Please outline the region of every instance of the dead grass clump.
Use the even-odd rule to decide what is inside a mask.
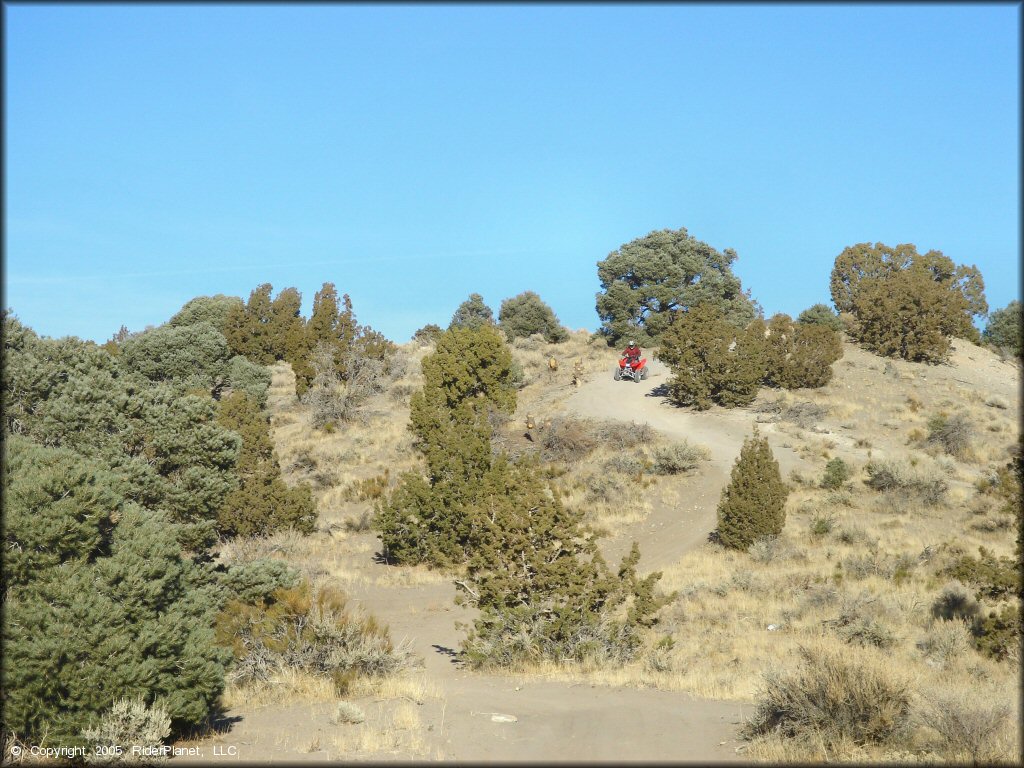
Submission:
[[[594,429],[594,422],[563,415],[552,420],[549,426],[541,432],[541,446],[543,459],[547,461],[578,462],[598,447],[599,441]]]
[[[701,461],[707,460],[710,456],[709,450],[702,446],[692,445],[684,440],[683,442],[654,448],[652,455],[654,473],[661,475],[675,475],[695,469]]]
[[[649,468],[649,463],[640,455],[625,453],[617,453],[604,463],[604,467],[607,471],[614,472],[628,476],[633,477],[640,475]]]
[[[842,651],[822,645],[798,647],[800,665],[794,669],[766,672],[762,691],[758,695],[755,714],[742,731],[745,738],[775,732],[788,738],[815,735],[830,743],[847,739],[857,744],[876,744],[897,742],[908,732],[911,707],[911,695],[908,683],[865,652],[855,652],[853,648]]]
[[[849,644],[869,645],[884,649],[892,648],[898,639],[889,626],[881,621],[875,598],[863,593],[854,597],[846,596],[841,602],[839,614],[835,618],[826,620],[825,625],[830,628],[841,638]]]
[[[350,501],[373,501],[382,497],[389,487],[390,470],[386,468],[383,474],[360,480],[353,481],[345,490],[343,498]]]
[[[931,606],[931,614],[934,618],[946,621],[959,620],[972,620],[980,614],[981,609],[979,604],[970,594],[965,586],[960,581],[954,581],[946,584]]]
[[[898,584],[905,580],[918,564],[917,558],[907,554],[894,555],[871,548],[866,555],[850,555],[841,560],[844,573],[852,579],[863,579],[873,576],[878,576],[886,580],[891,580]]]
[[[782,536],[763,538],[753,543],[748,552],[753,561],[764,564],[787,561],[805,561],[807,558],[804,552],[797,547],[792,541]]]
[[[330,721],[334,725],[343,724],[356,724],[364,722],[365,718],[365,714],[360,707],[350,702],[340,700],[331,716]]]
[[[945,760],[975,764],[1002,762],[1013,755],[1011,705],[995,697],[976,691],[934,689],[922,693],[915,709],[915,719],[933,732],[932,744]]]
[[[794,423],[804,429],[809,429],[817,424],[826,417],[830,410],[827,405],[804,401],[796,403],[781,410],[780,419]]]
[[[872,537],[863,529],[857,526],[851,524],[842,526],[836,533],[836,539],[843,544],[856,545],[863,544],[872,547],[877,545],[877,540]]]
[[[916,647],[923,657],[933,665],[942,668],[949,667],[965,654],[972,650],[972,640],[970,631],[966,622],[961,620],[936,620],[928,627],[926,634],[917,641]]]
[[[918,461],[916,465],[907,462],[892,460],[872,460],[865,467],[868,477],[866,484],[875,490],[882,491],[905,491],[915,493],[925,504],[934,505],[943,500],[949,485],[940,466]]]
[[[229,601],[217,618],[216,635],[219,643],[232,649],[235,659],[229,674],[230,681],[242,684],[267,681],[283,670],[292,670],[332,680],[337,691],[343,691],[355,676],[391,674],[411,664],[411,652],[404,646],[394,647],[386,628],[378,624],[372,616],[360,616],[348,609],[346,596],[339,590],[325,585],[311,586],[307,581],[293,588],[274,590],[267,605]]]
[[[962,413],[957,413],[951,416],[947,416],[941,412],[932,416],[928,422],[928,436],[926,440],[926,444],[939,446],[947,454],[959,460],[965,460],[971,456],[971,443],[975,431],[972,422]]]

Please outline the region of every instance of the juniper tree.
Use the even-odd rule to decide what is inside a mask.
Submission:
[[[856,321],[855,336],[866,348],[882,356],[897,357],[912,361],[940,362],[948,356],[951,335],[962,333],[968,304],[961,294],[933,280],[923,269],[911,267],[886,277],[866,278],[861,281],[853,304]]]
[[[473,523],[469,538],[471,554],[464,579],[455,580],[464,600],[481,611],[462,647],[475,664],[507,666],[525,660],[582,660],[591,655],[625,662],[640,644],[639,628],[653,624],[656,612],[671,598],[655,590],[660,571],[641,579],[635,573],[640,554],[635,543],[615,574],[606,566],[593,541],[582,534],[582,513],[564,508],[557,495],[538,478],[534,466],[516,464],[499,455],[481,480],[479,493],[466,514]]]
[[[760,312],[758,306],[742,289],[740,280],[731,270],[738,256],[731,248],[720,252],[689,234],[685,228],[655,231],[623,245],[597,264],[601,290],[597,295],[597,312],[602,322],[600,332],[613,344],[625,338],[636,338],[642,345],[658,342],[674,316],[700,303],[715,304],[729,323],[743,329]]]
[[[912,243],[892,247],[879,243],[862,243],[845,248],[836,259],[831,275],[830,285],[834,304],[839,311],[850,313],[855,317],[850,331],[864,346],[880,355],[935,362],[944,359],[949,349],[949,337],[954,335],[978,342],[979,336],[971,318],[984,316],[988,311],[982,275],[976,266],[956,265],[950,258],[935,250],[920,255]]]
[[[234,305],[226,316],[224,333],[232,353],[242,355],[255,363],[263,365],[271,364],[275,358],[272,350],[270,334],[270,324],[272,312],[272,303],[271,299],[272,285],[265,282],[251,292],[248,302],[243,306]]]
[[[821,387],[832,378],[832,364],[842,356],[842,346],[838,332],[826,324],[793,322],[789,316],[781,313],[772,317],[768,323],[769,334],[766,340],[766,369],[764,381],[765,385],[792,389],[806,387]]]
[[[718,539],[724,546],[746,551],[757,539],[778,535],[782,531],[785,521],[785,503],[789,490],[782,480],[779,468],[766,438],[760,435],[755,427],[753,435],[745,440],[731,473],[730,482],[723,491],[718,507]]]
[[[742,330],[729,323],[715,304],[700,303],[683,312],[678,313],[661,337],[661,345],[654,354],[669,366],[673,376],[667,384],[670,399],[681,405],[690,405],[703,410],[715,403],[725,406],[745,405],[753,401],[765,372],[764,323],[757,318]]]
[[[217,513],[217,526],[222,535],[263,535],[290,528],[305,533],[311,533],[315,528],[317,514],[309,485],[288,488],[282,480],[277,456],[270,437],[269,420],[255,401],[244,393],[238,392],[222,400],[218,406],[217,420],[220,425],[238,434],[242,441],[235,472],[239,481],[237,487],[228,493]]]
[[[515,408],[515,390],[512,384],[512,357],[499,332],[492,326],[483,325],[477,328],[453,328],[438,339],[436,351],[423,359],[424,387],[412,396],[409,428],[416,436],[416,446],[426,459],[426,474],[408,473],[399,479],[396,489],[378,508],[374,523],[380,534],[385,556],[395,562],[427,562],[441,566],[461,561],[467,554],[467,537],[471,525],[466,510],[491,462],[491,428],[488,416],[492,410],[511,414]]]
[[[493,325],[493,311],[484,301],[482,295],[478,293],[471,293],[467,299],[458,306],[449,324],[449,330],[457,328],[466,329],[476,329],[482,326]]]
[[[305,321],[301,314],[301,294],[295,287],[289,287],[282,290],[271,302],[268,330],[271,350],[275,360],[295,360],[306,354],[308,350]]]
[[[549,343],[558,343],[568,338],[568,332],[559,322],[552,309],[535,292],[527,291],[502,302],[499,313],[499,325],[510,340],[519,337],[526,337],[536,334],[542,334]]]
[[[1013,300],[1006,307],[993,311],[989,317],[986,327],[982,335],[985,341],[1000,349],[1005,350],[1011,354],[1020,357],[1024,348],[1024,331],[1021,304],[1020,300]]]

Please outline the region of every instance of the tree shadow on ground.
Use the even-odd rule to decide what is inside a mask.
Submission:
[[[451,648],[437,644],[431,644],[437,653],[449,656],[451,663],[457,666],[463,666],[465,662],[464,661],[461,653]]]

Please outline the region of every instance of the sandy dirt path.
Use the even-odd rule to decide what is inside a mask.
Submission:
[[[606,542],[602,548],[606,556],[617,559],[627,552],[632,540],[639,542],[642,555],[640,570],[649,571],[674,563],[683,554],[704,542],[715,527],[718,501],[745,438],[751,436],[756,415],[747,410],[715,407],[707,411],[698,412],[673,406],[664,395],[664,386],[669,376],[666,365],[651,359],[649,378],[638,383],[614,380],[611,365],[606,376],[593,376],[566,401],[566,410],[582,417],[646,423],[669,438],[705,446],[710,451],[710,460],[703,463],[682,507],[654,504],[651,513],[642,521],[626,528],[612,541]],[[803,469],[810,465],[782,444],[786,439],[770,424],[758,424],[759,431],[767,437],[785,479],[792,469]]]

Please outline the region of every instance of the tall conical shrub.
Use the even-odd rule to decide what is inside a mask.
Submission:
[[[725,546],[746,551],[757,539],[780,534],[785,521],[784,505],[789,491],[782,480],[778,464],[774,458],[766,438],[760,435],[755,427],[753,435],[744,442],[739,456],[732,470],[730,482],[723,492],[718,507],[718,540]]]

